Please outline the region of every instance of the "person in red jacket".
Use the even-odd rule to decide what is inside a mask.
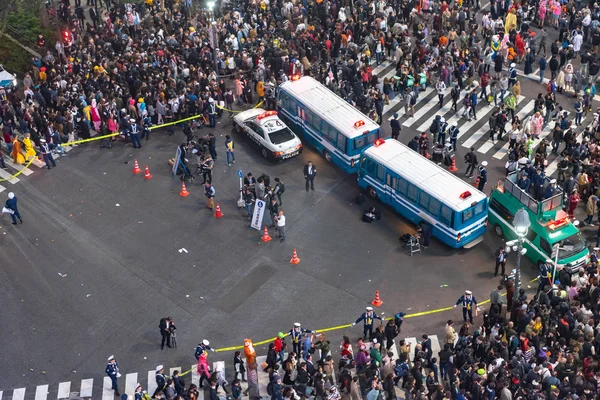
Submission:
[[[280,364],[283,365],[283,363],[285,359],[285,349],[287,345],[285,341],[285,335],[281,332],[279,332],[277,337],[274,343],[274,348],[279,357]]]

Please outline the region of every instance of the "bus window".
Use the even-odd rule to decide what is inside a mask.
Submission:
[[[365,145],[365,137],[363,136],[361,136],[354,139],[354,149],[360,149],[364,147]]]
[[[472,207],[462,212],[462,222],[465,223],[474,217],[474,208]]]
[[[416,186],[409,184],[408,187],[407,195],[410,200],[415,203],[416,203],[417,196],[418,192]]]
[[[385,170],[383,166],[382,165],[378,165],[377,174],[377,179],[383,183],[384,181],[385,174]]]
[[[374,143],[378,137],[378,131],[374,131],[376,132],[373,132],[368,135],[367,136],[367,143],[370,144]]]
[[[362,170],[366,170],[367,159],[366,157],[362,157],[360,167]]]
[[[429,205],[429,203],[431,196],[426,193],[422,191],[420,194],[419,199],[419,204],[420,204],[422,209],[425,210],[427,210]]]
[[[289,95],[286,93],[282,91],[281,93],[280,91],[280,107],[287,110],[289,106]]]
[[[475,208],[475,215],[478,215],[485,211],[485,203],[486,202],[482,201],[478,203]]]
[[[538,210],[538,205],[537,201],[531,198],[529,200],[528,207],[531,211],[537,214]]]
[[[432,197],[429,202],[429,211],[433,216],[437,217],[439,214],[441,206],[441,203],[436,199]]]
[[[367,159],[367,164],[366,168],[367,172],[370,176],[374,176],[375,174],[376,169],[377,165],[373,160],[369,159]]]
[[[490,204],[490,209],[491,209],[500,215],[502,219],[509,221],[513,219],[515,217],[514,216],[506,207],[499,203],[496,199],[492,199],[491,203]]]
[[[452,222],[451,224],[452,216],[452,210],[446,206],[442,204],[440,216],[440,221],[444,223],[448,226],[452,227]]]
[[[536,232],[535,232],[531,229],[529,229],[526,236],[526,239],[533,243],[533,242],[537,236]]]
[[[401,178],[399,178],[398,183],[397,191],[402,194],[405,195],[407,194],[408,186],[408,182],[405,180]]]
[[[540,245],[543,251],[549,256],[552,254],[552,250],[550,244],[542,237],[540,237]]]
[[[339,133],[337,139],[337,148],[343,152],[345,155],[346,151],[346,138],[343,134]]]
[[[321,133],[324,138],[332,144],[336,142],[336,138],[337,132],[335,129],[325,122],[323,122],[322,127]]]
[[[393,189],[396,190],[397,184],[397,178],[389,174],[388,173],[386,180],[386,184]]]
[[[314,115],[310,110],[306,109],[303,113],[303,118],[308,126],[312,128],[314,128],[313,119],[314,119]]]

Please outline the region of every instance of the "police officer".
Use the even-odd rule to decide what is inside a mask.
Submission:
[[[544,197],[543,195],[544,200],[550,198],[555,195],[556,191],[556,187],[557,181],[556,179],[552,179],[550,182],[550,185],[547,186],[544,192]]]
[[[600,248],[596,247],[592,249],[594,250],[593,251],[590,257],[590,262],[591,266],[596,267],[598,266],[599,257],[598,255],[600,251]]]
[[[517,78],[517,74],[516,65],[515,63],[511,63],[510,66],[508,73],[509,73],[509,79],[508,86],[509,88],[516,84]]]
[[[156,397],[157,393],[162,392],[166,388],[167,384],[167,378],[164,374],[164,369],[163,365],[160,365],[156,367],[156,374],[155,376],[157,387],[154,392],[153,396],[152,394],[152,398]]]
[[[200,343],[198,344],[195,350],[195,357],[197,361],[198,361],[201,354],[207,351],[214,351],[212,352],[216,351],[210,347],[209,342],[209,341],[205,339]]]
[[[518,187],[523,190],[523,191],[528,192],[531,182],[529,178],[528,179],[528,174],[527,172],[523,172],[521,176],[521,178],[518,182]]]
[[[268,82],[267,85],[266,95],[267,109],[270,110],[274,110],[276,107],[275,94],[276,94],[274,85],[272,82]]]
[[[118,365],[113,354],[108,359],[108,363],[106,367],[105,372],[111,380],[112,384],[112,390],[114,390],[114,394],[119,397],[120,395],[118,387],[117,379],[120,375]]]
[[[134,400],[143,400],[144,396],[144,392],[143,392],[141,384],[138,383],[135,390],[134,397],[135,395]]]
[[[440,123],[438,137],[438,143],[442,145],[444,145],[446,141],[446,136],[448,125],[444,117],[440,117]]]
[[[40,150],[42,154],[44,161],[46,164],[47,169],[51,169],[50,165],[51,163],[53,167],[56,167],[56,163],[54,159],[53,158],[52,153],[46,141],[46,139],[40,139]]]
[[[372,336],[374,320],[377,319],[381,321],[383,319],[374,312],[372,307],[368,306],[365,312],[351,325],[353,326],[362,321],[363,321],[363,335],[365,339],[371,340]],[[368,337],[367,335],[368,332]]]
[[[152,124],[151,123],[151,118],[147,115],[143,118],[142,133],[141,138],[144,139],[144,137],[147,141],[150,137],[150,129],[149,129]]]
[[[213,129],[216,125],[216,116],[217,114],[216,109],[216,105],[212,96],[209,100],[208,107],[207,107],[209,118],[209,126]]]
[[[450,136],[450,142],[452,146],[453,151],[455,152],[457,151],[456,146],[457,141],[459,133],[459,129],[456,125],[452,125],[450,128],[449,132]]]
[[[139,137],[140,130],[138,125],[135,119],[131,118],[130,121],[129,132],[133,147],[136,148],[141,148],[142,146],[140,142]]]
[[[544,180],[544,176],[543,172],[539,167],[536,171],[536,173],[533,178],[533,195],[536,200],[541,200],[542,192],[543,192]]]
[[[479,178],[478,189],[479,191],[483,191],[484,186],[487,181],[487,171],[485,167],[488,165],[488,161],[482,161],[481,165],[478,168],[478,180]]]
[[[390,122],[391,129],[392,131],[392,135],[391,133],[392,138],[398,140],[399,135],[401,130],[401,125],[399,121],[399,116],[397,112],[393,116],[392,120]]]
[[[467,320],[467,316],[468,314],[470,324],[474,323],[473,322],[472,313],[472,309],[478,307],[477,301],[472,294],[471,290],[466,290],[464,295],[461,296],[453,307],[455,308],[460,304],[462,304],[463,310],[463,319],[465,323]]]
[[[579,97],[577,101],[575,102],[574,107],[576,115],[575,122],[577,126],[581,125],[582,121],[583,111],[583,98]]]
[[[542,291],[544,287],[550,283],[552,266],[552,260],[548,259],[544,263],[540,263],[539,268],[538,280],[539,282],[537,292],[538,293]]]
[[[299,357],[301,353],[302,341],[302,335],[305,333],[309,333],[313,332],[309,329],[305,329],[301,327],[301,323],[294,323],[294,327],[290,330],[288,334],[290,335],[293,347],[293,350]]]

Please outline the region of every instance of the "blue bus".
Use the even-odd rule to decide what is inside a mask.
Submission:
[[[326,158],[348,173],[358,172],[360,155],[363,150],[375,142],[381,135],[380,126],[343,99],[338,96],[312,77],[306,76],[293,76],[290,80],[280,85],[278,92],[278,103],[279,115],[297,134],[302,134],[304,143],[308,143]]]
[[[398,213],[418,226],[428,224],[434,236],[452,248],[471,247],[483,240],[482,236],[485,232],[487,225],[488,199],[486,195],[438,165],[430,161],[401,143],[393,139],[378,139],[375,144],[364,151],[361,158],[358,176],[358,184],[371,196],[394,208]]]

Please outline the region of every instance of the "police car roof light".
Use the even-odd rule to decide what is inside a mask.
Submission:
[[[364,126],[365,124],[366,123],[362,120],[360,120],[354,123],[354,127],[358,128]]]
[[[470,191],[466,191],[462,193],[461,192],[460,197],[462,199],[466,199],[471,196],[471,192]]]
[[[374,143],[375,146],[377,147],[385,143],[385,139],[379,138],[381,139],[377,139]]]
[[[277,115],[277,111],[267,111],[261,114],[257,117],[257,120],[260,120],[267,117]]]
[[[291,81],[296,81],[300,79],[300,75],[298,74],[294,75],[291,76]]]
[[[569,220],[568,216],[557,220],[553,221],[548,224],[548,228],[552,230],[554,230],[565,225],[569,222]]]

